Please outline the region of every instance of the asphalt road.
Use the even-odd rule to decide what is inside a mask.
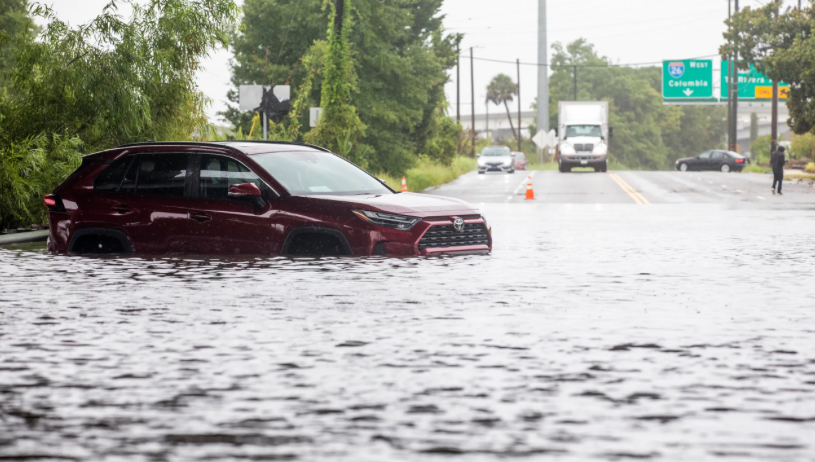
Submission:
[[[634,204],[641,205],[664,204],[755,204],[762,206],[786,208],[806,204],[815,204],[815,188],[809,184],[790,181],[784,182],[784,196],[773,196],[771,190],[772,176],[763,174],[703,172],[637,171],[611,171],[607,173],[584,172],[562,173],[555,171],[518,171],[514,174],[490,173],[479,175],[475,172],[468,173],[452,183],[424,192],[458,198],[474,203],[507,203],[524,202],[528,176],[531,174],[536,203],[586,204]]]

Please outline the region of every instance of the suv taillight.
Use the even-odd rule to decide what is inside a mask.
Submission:
[[[49,194],[44,197],[44,201],[45,205],[49,211],[56,212],[64,212],[66,211],[63,203],[61,199],[58,195],[54,194]]]

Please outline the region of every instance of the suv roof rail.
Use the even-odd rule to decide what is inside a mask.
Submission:
[[[323,147],[318,146],[297,141],[290,142],[286,141],[274,141],[252,140],[227,140],[223,141],[160,141],[149,141],[123,144],[117,147],[127,147],[149,145],[176,145],[180,144],[191,145],[201,145],[205,146],[216,145],[228,145],[234,143],[273,144],[282,145],[292,145],[312,147],[319,150],[327,152],[331,152],[331,151]]]

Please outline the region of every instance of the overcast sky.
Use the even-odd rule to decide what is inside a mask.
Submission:
[[[547,0],[549,44],[557,42],[567,43],[582,37],[594,44],[599,53],[617,63],[639,63],[713,55],[717,53],[728,12],[728,0]],[[443,9],[447,31],[465,33],[461,55],[468,55],[472,46],[476,57],[537,63],[537,30],[538,0],[445,0]],[[225,108],[230,75],[229,63],[230,53],[225,49],[212,54],[204,64],[205,70],[197,77],[200,89],[214,101],[208,112],[214,122],[217,112]],[[53,5],[59,16],[74,25],[87,22],[97,15],[109,0],[45,0],[44,3]],[[516,65],[475,61],[476,113],[484,113],[485,87],[494,75],[503,72],[516,79]],[[538,67],[534,66],[521,66],[522,108],[527,111],[535,96]],[[461,104],[470,104],[469,61],[462,61]],[[454,68],[451,82],[447,87],[448,98],[451,103],[451,114],[455,113],[456,91]],[[740,7],[764,5],[769,0],[740,0]],[[785,5],[797,5],[797,0],[784,0]],[[462,113],[469,113],[469,107],[462,107]]]

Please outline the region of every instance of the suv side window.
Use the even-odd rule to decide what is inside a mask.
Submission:
[[[144,154],[138,156],[140,161],[136,176],[136,192],[142,194],[181,197],[185,196],[188,172],[188,154]],[[126,181],[130,179],[126,177]]]
[[[94,181],[94,190],[101,191],[117,191],[122,183],[123,176],[133,160],[135,156],[129,155],[115,161],[99,174]]]
[[[227,199],[229,186],[245,183],[254,183],[263,193],[264,197],[268,199],[271,191],[260,179],[257,175],[242,164],[228,157],[217,155],[200,155],[199,197],[213,199]]]

